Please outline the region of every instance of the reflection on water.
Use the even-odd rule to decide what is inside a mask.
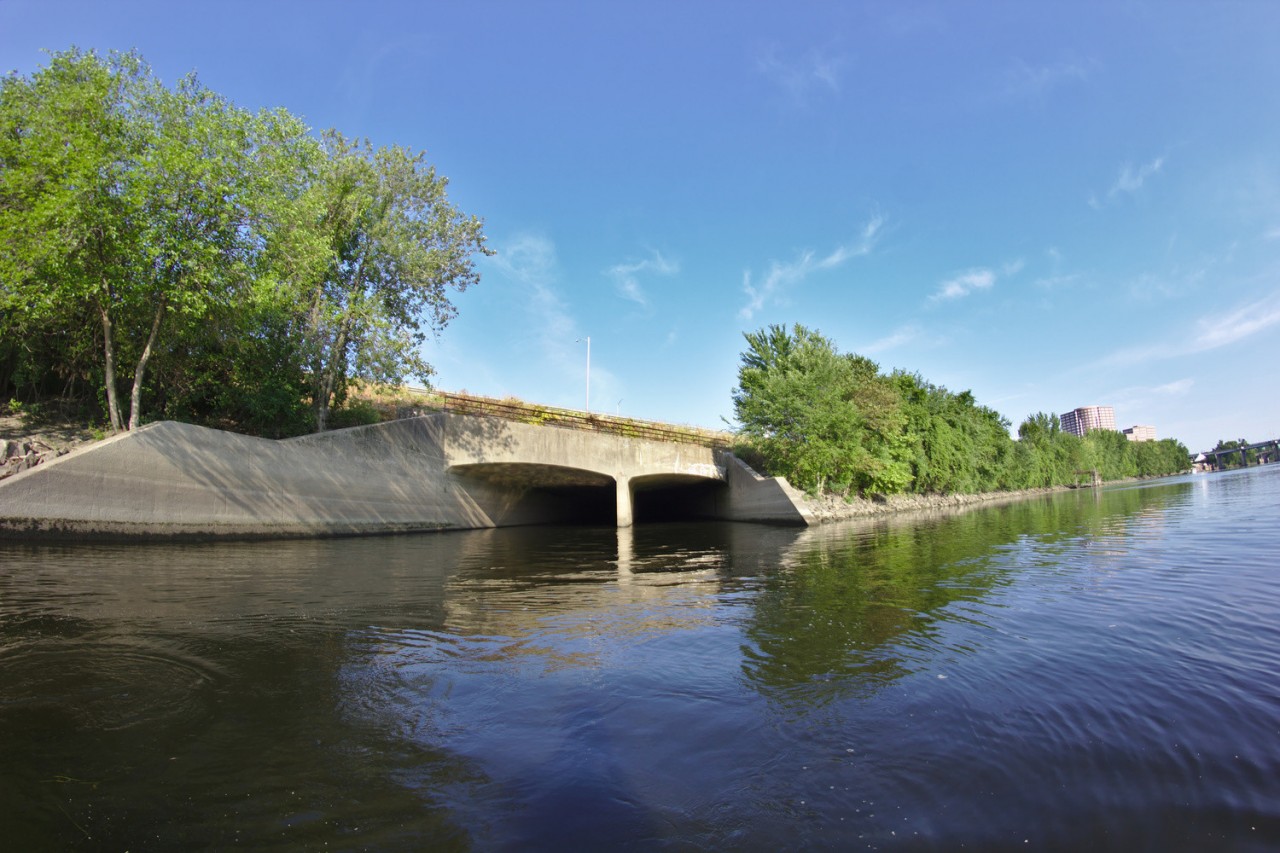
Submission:
[[[167,849],[182,847],[433,849],[823,847],[1142,849],[1267,849],[1280,843],[1280,637],[1273,518],[1280,482],[1276,470],[1259,470],[1063,494],[961,513],[873,520],[804,530],[725,524],[513,529],[367,540],[166,546],[0,547],[0,824],[14,849]]]
[[[867,695],[917,670],[919,661],[934,661],[938,652],[972,653],[971,648],[939,649],[948,637],[939,629],[952,622],[984,622],[988,617],[980,606],[993,590],[1017,582],[1029,566],[1048,573],[1080,570],[1076,556],[1088,553],[1091,569],[1107,557],[1123,557],[1126,534],[1134,525],[1162,517],[1160,505],[1144,507],[1142,502],[1155,496],[1150,489],[1108,493],[1105,502],[1093,491],[1031,499],[974,512],[935,513],[816,528],[803,532],[787,551],[782,564],[790,570],[769,578],[755,603],[748,635],[756,644],[747,651],[746,671],[763,692],[809,707],[852,695]]]

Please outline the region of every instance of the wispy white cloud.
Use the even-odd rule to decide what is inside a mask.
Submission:
[[[537,329],[545,351],[552,353],[563,352],[566,341],[572,342],[577,333],[576,325],[555,285],[560,275],[555,244],[550,240],[536,235],[520,235],[499,249],[489,263],[496,267],[509,279],[521,287],[525,298],[519,303],[525,310],[537,317],[531,328]]]
[[[1194,379],[1190,378],[1185,378],[1151,388],[1151,390],[1154,394],[1164,396],[1184,396],[1191,391],[1195,383]]]
[[[821,50],[811,50],[798,57],[784,57],[777,47],[770,47],[757,60],[757,70],[782,89],[793,103],[804,105],[816,93],[839,94],[843,69],[847,62],[846,56],[833,55]]]
[[[1093,363],[1083,367],[1090,370],[1100,367],[1131,366],[1148,362],[1170,358],[1184,354],[1189,351],[1185,348],[1177,348],[1167,344],[1153,344],[1127,346],[1103,356]]]
[[[1129,404],[1143,402],[1159,397],[1180,397],[1190,393],[1196,381],[1191,378],[1183,378],[1154,386],[1130,386],[1114,390],[1102,396],[1114,403],[1121,401]]]
[[[1082,279],[1080,274],[1072,273],[1074,274],[1063,274],[1046,276],[1036,279],[1033,283],[1035,287],[1048,291],[1056,290],[1073,286]]]
[[[585,348],[582,342],[590,332],[581,330],[559,290],[560,267],[554,242],[544,237],[526,234],[519,236],[497,249],[497,254],[486,260],[520,289],[521,297],[516,303],[528,316],[526,327],[534,330],[541,359],[566,380],[566,387],[585,370]],[[618,393],[619,383],[615,375],[597,359],[591,365],[591,389],[593,396],[602,392],[606,397]]]
[[[1078,273],[1066,273],[1062,272],[1064,256],[1061,250],[1055,246],[1051,246],[1044,251],[1050,267],[1050,272],[1033,280],[1032,285],[1037,288],[1046,291],[1050,291],[1070,287],[1079,281],[1082,276]]]
[[[1123,196],[1136,194],[1141,190],[1148,180],[1162,171],[1165,164],[1165,157],[1159,156],[1148,162],[1136,167],[1129,163],[1124,164],[1121,168],[1118,176],[1106,193],[1105,197],[1106,203],[1113,203],[1117,201]],[[1090,197],[1089,202],[1090,206],[1099,210],[1104,204],[1095,196]]]
[[[922,333],[920,327],[913,325],[907,325],[897,329],[889,335],[858,348],[857,352],[864,355],[874,355],[897,348],[918,339]]]
[[[1192,334],[1180,336],[1184,343],[1176,344],[1163,343],[1122,348],[1099,359],[1090,367],[1130,365],[1203,353],[1233,344],[1280,324],[1280,296],[1269,296],[1236,308],[1228,314],[1200,320]]]
[[[1054,64],[1032,65],[1019,60],[1006,72],[1004,95],[1013,98],[1043,98],[1051,91],[1064,85],[1087,81],[1100,65],[1097,61],[1091,59],[1066,61]]]
[[[1115,408],[1121,427],[1136,423],[1152,423],[1152,413],[1158,411],[1168,411],[1171,406],[1180,408],[1186,404],[1177,401],[1191,393],[1196,381],[1188,377],[1153,386],[1148,385],[1123,387],[1101,395],[1100,399],[1104,399]]]
[[[1025,263],[1021,258],[1001,265],[998,271],[987,267],[974,268],[957,274],[941,283],[938,288],[929,298],[928,303],[932,304],[964,298],[978,291],[990,290],[999,279],[1015,276],[1023,270]]]
[[[1234,343],[1280,323],[1280,297],[1271,296],[1243,306],[1227,315],[1200,321],[1198,333],[1194,340],[1195,351],[1205,351]]]
[[[988,290],[995,284],[996,276],[991,269],[977,269],[968,271],[943,282],[939,289],[933,296],[933,300],[938,301],[958,299],[969,295],[976,290]]]
[[[1167,275],[1157,275],[1149,273],[1142,273],[1130,281],[1127,288],[1131,299],[1141,302],[1159,302],[1173,298],[1181,292],[1182,288],[1176,279]]]
[[[1131,165],[1127,164],[1123,167],[1119,176],[1108,193],[1108,197],[1115,197],[1122,193],[1134,193],[1141,189],[1147,179],[1161,171],[1164,164],[1164,157],[1158,157],[1153,160],[1134,169]]]
[[[877,215],[867,222],[857,237],[848,243],[840,246],[825,256],[817,257],[813,251],[806,251],[795,260],[789,263],[775,261],[770,264],[768,271],[760,281],[754,280],[751,271],[744,272],[743,289],[749,299],[739,312],[739,317],[748,320],[768,302],[775,299],[781,292],[799,284],[812,274],[837,268],[854,258],[869,254],[873,250],[884,225],[884,217]]]
[[[997,279],[997,273],[989,268],[975,268],[956,275],[943,281],[938,288],[929,298],[929,304],[960,299],[968,296],[977,291],[988,290],[993,287]]]
[[[679,273],[679,264],[667,259],[654,249],[649,258],[636,262],[620,263],[610,268],[606,273],[615,281],[615,287],[619,295],[644,307],[648,307],[649,303],[647,294],[639,280],[641,274],[650,274],[662,276],[670,276]]]

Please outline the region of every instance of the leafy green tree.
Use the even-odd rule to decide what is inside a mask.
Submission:
[[[1062,430],[1058,416],[1041,412],[1029,416],[1019,427],[1019,444],[1027,449],[1020,454],[1030,466],[1025,473],[1024,483],[1028,487],[1045,487],[1075,484],[1081,479],[1082,473],[1099,467],[1097,444],[1087,444],[1085,439]],[[1122,438],[1120,433],[1113,434]]]
[[[1055,469],[1055,457],[1054,448],[1063,433],[1059,417],[1055,414],[1039,412],[1028,417],[1018,428],[1018,443],[1023,452],[1019,454],[1023,465],[1022,486],[1027,487],[1046,487],[1062,482],[1061,473]]]
[[[1057,416],[1036,412],[1019,426],[1019,454],[1027,467],[1027,484],[1034,486],[1068,485],[1079,482],[1082,474],[1096,469],[1104,481],[1141,476],[1162,476],[1187,470],[1189,456],[1183,444],[1171,439],[1145,442],[1132,442],[1123,433],[1107,430],[1093,430],[1083,438],[1061,431]]]
[[[331,406],[342,398],[350,379],[396,383],[411,375],[427,381],[432,371],[418,351],[428,331],[440,331],[457,312],[449,297],[450,290],[461,291],[478,280],[472,256],[487,253],[481,220],[461,214],[446,198],[447,180],[425,161],[425,155],[394,146],[375,149],[367,142],[357,143],[332,130],[322,137],[322,155],[291,220],[293,227],[281,231],[280,240],[292,250],[273,253],[289,267],[279,270],[278,281],[290,287],[299,310],[299,331],[305,343],[316,429],[325,430]]]
[[[918,375],[899,371],[893,375],[893,381],[901,394],[910,424],[908,432],[912,446],[913,489],[921,493],[970,493],[1020,487],[1024,478],[1008,430],[1009,425],[999,413],[978,404],[969,390],[956,394],[926,381]]]
[[[909,446],[904,433],[906,422],[896,390],[871,361],[855,355],[841,355],[827,338],[802,326],[789,330],[776,325],[744,335],[748,345],[739,367],[739,384],[733,394],[736,419],[767,461],[772,472],[786,476],[794,485],[812,492],[824,490],[893,493],[904,491],[910,481]]]
[[[137,56],[114,54],[109,61],[73,51],[54,56],[49,66],[27,79],[9,74],[0,88],[0,162],[4,166],[0,191],[0,277],[6,314],[32,328],[47,323],[56,312],[70,305],[91,307],[102,337],[104,378],[113,429],[122,428],[115,388],[115,325],[119,290],[130,282],[130,258],[138,253],[134,205],[126,190],[130,162],[138,150],[138,134],[130,132],[130,114],[147,76]]]
[[[293,306],[280,300],[269,287],[256,287],[233,305],[212,313],[204,323],[187,327],[157,359],[149,392],[153,414],[158,417],[277,438],[308,433],[313,424],[301,342],[294,334]]]
[[[0,276],[4,308],[33,326],[91,312],[96,319],[104,403],[113,430],[138,427],[147,372],[164,334],[175,335],[206,322],[216,308],[228,305],[244,290],[263,236],[254,226],[254,213],[263,206],[260,193],[275,183],[264,179],[262,150],[305,134],[301,124],[281,112],[254,116],[236,108],[187,76],[172,91],[161,84],[135,53],[108,56],[74,50],[52,55],[49,65],[27,78],[9,75],[0,88],[0,160],[5,168],[0,190]],[[127,423],[123,417],[118,382],[122,364],[131,374]]]
[[[1131,442],[1138,476],[1162,476],[1186,471],[1189,467],[1190,454],[1183,444],[1173,439],[1163,439],[1156,441]]]
[[[1133,443],[1122,433],[1111,430],[1092,430],[1085,437],[1085,444],[1089,448],[1094,467],[1104,480],[1126,479],[1138,475],[1137,458]]]

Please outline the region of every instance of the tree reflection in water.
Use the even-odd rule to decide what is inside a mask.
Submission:
[[[781,569],[764,576],[745,633],[751,642],[743,647],[743,671],[748,681],[763,694],[803,712],[839,700],[871,696],[894,681],[917,671],[921,660],[935,660],[938,654],[969,655],[976,649],[960,646],[949,648],[942,629],[949,622],[984,618],[972,605],[984,601],[993,590],[1016,581],[1017,562],[1002,558],[1020,542],[1036,540],[1037,561],[1053,553],[1054,540],[1122,536],[1130,518],[1149,502],[1163,500],[1159,487],[1111,492],[1105,502],[1095,490],[1018,501],[996,506],[853,521],[804,531],[781,557]]]

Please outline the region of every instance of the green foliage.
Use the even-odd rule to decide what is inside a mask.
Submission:
[[[910,481],[905,421],[897,395],[873,362],[855,355],[840,355],[828,339],[797,324],[790,333],[779,325],[745,335],[748,345],[739,370],[739,386],[733,393],[736,418],[774,472],[786,476],[794,485],[809,491],[896,493],[903,491]]]
[[[1095,431],[1083,438],[1064,432],[1056,414],[1035,413],[1019,426],[1017,441],[1009,435],[1010,423],[994,410],[978,404],[969,390],[956,394],[905,371],[883,377],[874,363],[856,355],[840,355],[828,339],[801,326],[773,326],[745,335],[749,347],[743,354],[733,403],[753,465],[811,492],[886,494],[905,491],[930,494],[968,493],[1089,483],[1095,470],[1106,480],[1177,473],[1187,468],[1188,451],[1177,441],[1133,442],[1115,431]]]
[[[334,410],[331,415],[329,427],[338,429],[379,423],[382,419],[382,415],[373,403],[363,399],[348,399],[341,408]]]
[[[1104,480],[1129,478],[1137,475],[1136,455],[1132,451],[1131,442],[1121,433],[1110,430],[1093,430],[1084,437],[1085,444],[1089,452],[1092,469],[1097,469]]]
[[[1010,445],[1007,422],[996,411],[978,405],[969,391],[956,394],[926,381],[918,375],[900,372],[893,374],[892,380],[907,409],[912,439],[912,484],[915,491],[925,493],[971,493],[999,488],[1020,487],[1011,473],[1013,449]]]
[[[481,220],[463,215],[446,200],[447,181],[425,162],[425,155],[397,147],[373,148],[367,141],[360,145],[331,130],[322,139],[323,155],[298,206],[313,218],[291,236],[291,244],[305,246],[307,253],[300,261],[297,251],[290,258],[291,267],[280,279],[292,284],[296,303],[307,308],[298,320],[305,333],[317,430],[324,430],[329,407],[340,399],[347,383],[354,379],[375,383],[399,383],[408,375],[427,382],[432,371],[418,353],[427,331],[440,331],[456,313],[447,291],[461,291],[478,280],[471,256],[486,252]]]
[[[142,393],[151,362],[169,337],[206,322],[214,310],[234,303],[243,292],[262,236],[252,227],[262,176],[258,152],[280,134],[283,119],[274,113],[256,117],[229,104],[188,75],[173,89],[164,88],[136,54],[113,54],[107,58],[74,50],[54,55],[49,65],[28,79],[10,75],[0,89],[0,147],[6,178],[0,186],[0,271],[6,284],[3,299],[26,332],[64,330],[82,337],[72,351],[84,351],[84,336],[91,327],[101,350],[101,381],[113,430],[125,427],[117,384],[118,368],[130,369],[128,428],[142,422]],[[301,124],[285,121],[286,133],[301,134]]]
[[[308,387],[301,369],[303,362],[298,342],[292,334],[289,305],[252,297],[236,309],[219,312],[205,325],[188,329],[172,350],[159,359],[150,391],[156,416],[276,438],[307,433],[313,424],[307,399]]]
[[[446,183],[418,152],[353,143],[332,131],[315,140],[300,121],[283,111],[242,111],[189,76],[170,89],[159,82],[136,53],[100,55],[75,49],[52,55],[49,64],[26,78],[13,73],[0,81],[0,391],[32,399],[72,395],[98,399],[113,430],[135,427],[149,417],[174,417],[270,435],[286,435],[326,425],[328,410],[342,405],[352,379],[387,383],[432,372],[418,352],[426,333],[443,328],[455,312],[447,291],[476,283],[472,255],[485,250],[480,220],[463,215],[446,201]]]

